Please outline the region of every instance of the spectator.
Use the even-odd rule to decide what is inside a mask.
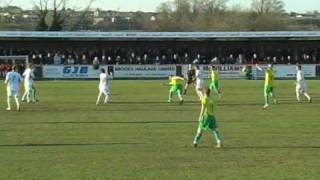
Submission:
[[[277,64],[278,62],[276,55],[275,57],[274,55],[272,62],[273,64]]]
[[[72,55],[69,55],[67,60],[67,64],[70,65],[74,65],[75,64],[75,60],[73,59]]]
[[[100,63],[98,57],[97,58],[96,56],[92,62],[92,66],[93,64],[94,69],[99,69]]]
[[[111,57],[109,55],[107,59],[109,60],[107,60],[108,64],[114,64]]]
[[[43,64],[43,55],[40,53],[39,52],[37,59],[36,57],[36,61],[35,64]]]
[[[81,61],[79,56],[78,53],[75,53],[74,60],[75,60],[75,64],[81,64]]]
[[[304,48],[300,51],[304,53],[298,54],[299,50],[297,51],[277,49],[271,49],[266,52],[261,52],[261,54],[269,54],[265,56],[258,57],[258,56],[254,49],[251,53],[249,50],[237,51],[237,55],[233,54],[234,50],[225,51],[225,49],[219,48],[221,50],[217,51],[212,49],[200,48],[184,48],[172,50],[176,48],[164,48],[162,49],[156,48],[139,49],[139,47],[127,49],[119,47],[121,48],[95,49],[86,49],[81,51],[77,50],[68,49],[64,51],[60,52],[54,49],[24,49],[4,48],[0,49],[0,54],[5,55],[29,55],[30,62],[37,64],[56,64],[54,65],[66,64],[70,65],[77,64],[93,64],[93,60],[98,57],[100,61],[99,64],[181,64],[189,64],[194,61],[198,64],[206,64],[210,63],[215,64],[244,64],[248,58],[253,64],[260,63],[294,64],[298,62],[302,64],[317,63],[320,54],[318,49],[306,49]],[[221,52],[226,52],[225,56],[221,56]],[[252,53],[252,57],[247,57],[245,56]]]
[[[200,54],[197,54],[197,56],[196,56],[196,60],[198,60],[196,61],[197,63],[196,64],[201,64],[201,55]],[[194,63],[195,64],[195,63]]]
[[[251,61],[252,64],[255,64],[259,63],[258,56],[256,53],[254,53]]]
[[[138,56],[137,59],[137,64],[141,65],[142,64],[142,60],[140,56]]]
[[[66,62],[66,55],[64,54],[61,55],[62,64],[65,64]]]
[[[44,64],[53,64],[52,59],[53,61],[51,54],[52,53],[47,53],[47,55],[44,59]]]
[[[213,58],[212,58],[210,63],[213,64],[219,64],[218,59],[219,58],[215,57]]]
[[[189,64],[190,63],[190,59],[188,53],[186,53],[184,54],[183,63],[185,64]]]
[[[88,60],[86,55],[84,54],[82,55],[81,64],[88,64]]]
[[[162,55],[161,60],[161,64],[167,64],[167,60],[166,55]]]
[[[193,62],[193,64],[199,64],[199,59],[196,58]]]
[[[230,54],[228,58],[227,59],[227,64],[235,64],[236,61],[235,60],[233,54]]]
[[[181,58],[178,53],[175,53],[174,56],[174,63],[177,64],[181,64],[182,62]]]
[[[62,63],[62,58],[61,57],[57,52],[54,57],[54,65],[61,65]]]
[[[136,60],[135,54],[136,53],[132,52],[129,58],[129,63],[131,64],[135,64],[135,58]]]
[[[149,64],[148,57],[148,55],[146,54],[144,54],[143,59],[143,63],[145,64]]]
[[[161,63],[159,56],[156,56],[155,60],[155,64],[158,65],[162,64]]]
[[[103,55],[102,58],[101,63],[102,65],[106,65],[108,63],[105,55]]]
[[[37,60],[37,56],[34,54],[33,53],[31,59],[32,63],[36,64]]]
[[[291,58],[291,56],[287,56],[287,60],[289,65],[292,64],[293,64]]]
[[[271,57],[269,56],[267,56],[266,61],[267,64],[272,64],[273,63]]]
[[[121,60],[121,64],[127,64],[127,62],[126,58],[122,58]]]
[[[119,65],[121,61],[121,57],[119,56],[117,56],[116,59],[116,65]]]
[[[0,78],[4,78],[5,76],[5,65],[4,64],[0,64]]]
[[[310,63],[315,64],[317,63],[317,57],[314,55],[312,55],[312,62]]]

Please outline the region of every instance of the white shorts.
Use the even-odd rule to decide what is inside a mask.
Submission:
[[[302,93],[307,92],[307,87],[305,83],[301,83],[303,84],[297,84],[296,87],[296,92],[298,93]]]
[[[26,91],[31,91],[32,89],[33,84],[31,83],[24,83],[25,92]]]
[[[109,87],[107,86],[100,86],[99,89],[100,93],[103,93],[105,95],[109,95],[110,94]]]
[[[19,93],[19,90],[13,90],[8,87],[7,90],[7,96],[10,97],[18,97]]]
[[[196,89],[202,89],[203,87],[203,81],[201,80],[197,80],[196,83]]]

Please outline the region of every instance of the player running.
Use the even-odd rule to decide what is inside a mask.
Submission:
[[[182,94],[186,95],[188,90],[189,86],[190,85],[194,83],[196,78],[195,77],[195,73],[196,73],[194,68],[193,68],[191,64],[188,66],[187,79],[187,84],[186,82],[184,89],[184,93]]]
[[[6,110],[9,111],[11,111],[11,98],[13,98],[15,99],[17,111],[20,111],[20,104],[18,96],[19,96],[20,84],[22,82],[22,78],[21,75],[16,71],[18,70],[16,66],[13,66],[12,69],[12,71],[7,73],[6,75],[5,82],[6,86],[7,84],[7,104],[8,106]]]
[[[199,98],[200,101],[201,99],[201,98],[203,95],[203,81],[204,83],[202,76],[202,71],[198,65],[196,68],[196,92]]]
[[[169,76],[169,82],[170,80],[169,84],[171,87],[169,91],[169,98],[168,102],[171,103],[172,101],[172,97],[173,93],[177,93],[178,97],[179,97],[180,105],[182,105],[184,101],[182,96],[182,92],[183,86],[181,82],[179,81],[184,81],[184,78],[178,76],[174,76],[173,75]]]
[[[211,83],[209,87],[211,91],[215,91],[215,92],[219,97],[220,99],[221,97],[221,91],[219,86],[218,73],[211,65],[210,69],[211,73]]]
[[[312,98],[310,96],[307,92],[307,86],[302,69],[301,65],[298,64],[296,67],[297,74],[296,77],[297,75],[296,79],[297,77],[296,86],[296,93],[297,101],[300,102],[301,102],[301,101],[300,97],[302,93],[306,98],[307,98],[310,103],[312,102]]]
[[[269,64],[267,69],[264,69],[262,68],[258,65],[256,65],[257,69],[261,71],[264,71],[265,75],[264,95],[265,102],[264,109],[268,108],[269,106],[269,95],[272,99],[273,98],[275,104],[277,104],[277,100],[275,96],[273,83],[274,79],[274,75],[273,66],[272,64]]]
[[[104,104],[107,104],[109,101],[111,97],[111,95],[109,89],[109,82],[112,78],[113,80],[112,73],[111,76],[106,73],[105,69],[102,68],[101,71],[100,75],[99,92],[98,97],[96,103],[96,105],[99,105],[101,97],[103,94],[105,97]]]
[[[34,102],[36,102],[35,95],[35,90],[33,85],[35,76],[33,70],[33,69],[28,63],[27,66],[23,74],[24,80],[24,87],[25,91],[22,97],[22,102],[28,101],[27,102],[27,103]]]
[[[222,146],[222,142],[219,131],[218,132],[217,124],[215,116],[215,102],[214,98],[209,94],[211,94],[211,90],[209,88],[205,88],[204,92],[204,96],[201,99],[201,105],[202,105],[199,119],[199,123],[196,135],[193,142],[194,147],[198,147],[197,146],[202,136],[203,131],[209,130],[212,132],[215,139],[217,143],[217,148],[221,148]]]

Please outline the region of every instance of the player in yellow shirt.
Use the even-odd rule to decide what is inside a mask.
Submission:
[[[169,76],[169,82],[170,80],[169,84],[171,87],[169,91],[169,98],[168,102],[171,103],[172,101],[172,97],[173,93],[177,93],[178,96],[180,101],[180,105],[182,105],[184,101],[182,96],[183,86],[182,81],[184,81],[184,78],[177,76]]]
[[[212,67],[210,67],[211,73],[210,78],[211,76],[211,82],[209,87],[211,91],[215,91],[216,93],[219,97],[220,99],[221,97],[221,91],[219,85],[218,72]]]
[[[256,66],[258,70],[263,71],[264,71],[265,75],[264,93],[264,97],[265,101],[264,109],[268,108],[269,106],[269,97],[273,98],[275,104],[277,104],[277,100],[275,96],[273,83],[274,81],[274,76],[273,65],[271,64],[269,64],[267,69],[264,69],[257,65]]]
[[[200,140],[202,136],[203,131],[205,130],[209,130],[212,132],[215,139],[217,143],[217,148],[221,148],[222,146],[222,142],[219,131],[218,130],[215,115],[215,99],[211,96],[210,95],[211,91],[209,88],[205,88],[204,91],[204,95],[201,99],[201,110],[199,119],[199,123],[197,132],[193,142],[194,147],[197,147],[198,143]]]

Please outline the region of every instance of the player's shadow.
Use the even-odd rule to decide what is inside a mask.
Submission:
[[[108,105],[113,106],[124,106],[133,105],[131,106],[137,105],[149,107],[168,107],[181,106],[181,107],[186,106],[192,106],[199,105],[200,107],[200,102],[196,101],[186,101],[181,105],[180,106],[179,101],[174,101],[170,103],[161,101],[155,102],[157,101],[151,102],[135,101],[131,101],[129,102],[112,102]]]
[[[48,108],[30,109],[24,109],[22,112],[22,113],[27,112],[44,112],[42,111],[49,112],[57,113],[76,112],[118,112],[158,112],[162,113],[163,112],[178,112],[180,111],[176,109],[162,109],[143,107],[128,108],[118,109],[120,108],[114,109],[117,107],[112,107],[108,108],[106,105],[104,109],[102,109],[102,106],[96,109],[84,108],[71,108],[67,109],[53,108]],[[19,112],[12,111],[12,113],[17,113]],[[179,110],[181,111],[183,111],[183,109]],[[2,112],[1,109],[0,112]],[[178,106],[180,105],[175,105]],[[5,112],[7,111],[2,111]]]
[[[62,143],[42,144],[38,144],[28,143],[26,144],[0,144],[0,148],[18,147],[51,147],[68,146],[103,146],[110,146],[127,145],[145,145],[149,143]]]
[[[224,147],[224,149],[320,149],[320,146],[243,146],[241,147]]]
[[[147,105],[157,104],[155,105],[162,104],[166,105],[170,104],[170,103],[163,101],[144,101],[146,102],[142,101],[113,101],[115,102],[111,102],[110,104],[121,105],[142,105],[149,104]]]
[[[111,104],[118,105],[160,105],[177,105],[178,103],[179,102],[167,103],[169,102],[157,101],[149,102],[137,101],[125,102],[121,101],[123,102],[113,102],[109,104],[113,105]],[[217,102],[218,106],[258,106],[263,105],[263,102],[254,102],[242,101],[244,102],[239,101],[235,102],[230,101],[226,101],[224,102],[223,100]],[[279,100],[278,104],[281,105],[281,104],[285,105],[294,104],[299,104],[296,100],[292,99],[279,99]],[[200,105],[200,102],[198,101],[187,101],[186,99],[183,106]],[[315,100],[310,104],[319,104],[320,102]],[[307,101],[301,103],[308,103]]]
[[[320,146],[225,146],[221,149],[224,150],[237,150],[256,149],[320,149]],[[204,149],[212,148],[212,146],[200,146],[197,148]]]
[[[179,121],[91,121],[83,122],[77,121],[53,122],[55,121],[47,122],[6,122],[0,123],[2,125],[11,125],[15,124],[22,125],[28,125],[41,124],[50,125],[69,124],[196,124],[199,122],[196,120],[188,120],[182,121],[183,120]],[[221,123],[244,123],[241,121],[218,121]],[[248,120],[245,122],[256,122],[255,120],[249,121]]]
[[[217,106],[261,106],[265,105],[263,103],[251,102],[222,102],[217,104],[219,105]],[[298,101],[292,100],[281,100],[276,104],[279,105],[289,105],[298,104],[296,105],[305,104],[320,104],[320,101],[314,101],[311,103],[307,102],[307,101],[300,103],[296,102]]]
[[[196,121],[111,121],[99,122],[89,121],[87,122],[42,122],[39,124],[190,124],[188,123],[193,124],[199,123]]]

